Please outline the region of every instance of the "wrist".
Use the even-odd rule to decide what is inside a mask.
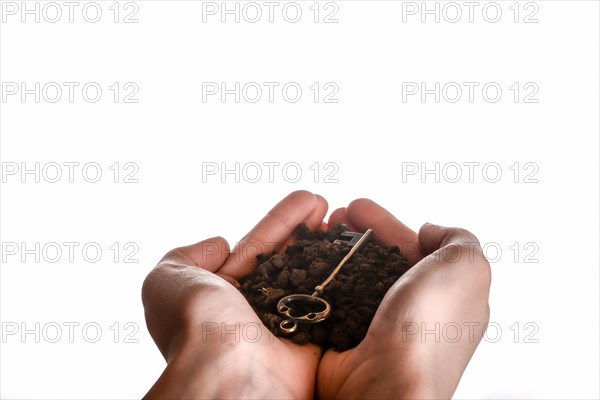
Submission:
[[[204,330],[199,326],[194,329],[195,333],[182,334],[173,347],[173,351],[164,372],[145,397],[148,399],[157,398],[192,398],[196,399],[211,398],[288,398],[305,397],[292,390],[290,393],[290,384],[286,381],[289,376],[278,376],[283,371],[273,366],[278,362],[276,354],[283,349],[269,347],[282,345],[269,333],[262,332],[260,340],[256,341],[244,340],[243,336],[235,335],[241,330],[237,325],[218,325],[219,330],[215,333],[213,324]],[[310,384],[314,388],[314,382],[304,381]],[[228,332],[222,336],[220,330]],[[265,332],[267,327],[260,325]],[[294,370],[295,365],[289,367]]]
[[[226,346],[217,345],[213,346],[196,346],[190,343],[186,343],[177,349],[169,360],[164,371],[145,397],[149,398],[192,398],[196,399],[232,397],[254,397],[247,391],[252,388],[235,384],[247,380],[251,382],[248,375],[253,372],[244,368],[239,364],[246,362],[242,356],[236,356],[233,351],[227,351]]]

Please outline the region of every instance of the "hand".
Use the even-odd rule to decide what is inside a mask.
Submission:
[[[324,354],[318,368],[317,391],[319,398],[450,398],[454,392],[462,374],[481,339],[489,317],[490,268],[475,237],[466,230],[425,224],[417,234],[371,200],[361,199],[353,202],[346,208],[337,210],[330,216],[329,225],[340,222],[347,223],[355,232],[373,228],[376,239],[388,246],[398,245],[413,267],[392,286],[381,303],[371,324],[366,337],[356,348],[340,353],[330,350]]]
[[[144,281],[142,294],[148,329],[167,362],[166,369],[145,398],[309,398],[314,396],[316,371],[321,354],[320,348],[313,344],[300,346],[287,340],[274,337],[263,324],[238,290],[238,279],[257,269],[256,256],[261,253],[269,254],[275,250],[282,251],[293,239],[293,233],[298,224],[305,223],[312,229],[326,228],[322,221],[327,211],[327,203],[323,198],[300,190],[289,195],[271,210],[239,243],[231,253],[225,239],[217,237],[170,251]]]

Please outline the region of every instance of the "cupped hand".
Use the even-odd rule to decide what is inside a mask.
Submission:
[[[293,240],[293,232],[299,224],[306,223],[310,229],[322,229],[328,205],[323,198],[301,190],[289,195],[273,208],[231,251],[225,239],[217,237],[170,251],[144,281],[142,295],[148,329],[167,362],[166,369],[145,398],[308,398],[314,396],[316,372],[321,353],[320,347],[311,344],[300,346],[287,340],[274,337],[262,323],[238,289],[238,279],[254,271],[257,266],[256,256],[261,253],[268,254],[282,249]]]
[[[364,340],[356,348],[340,353],[330,350],[324,354],[318,368],[317,393],[320,398],[451,398],[462,375],[482,336],[489,317],[490,267],[476,238],[466,230],[425,224],[417,235],[382,207],[367,199],[353,201],[348,207],[332,212],[329,225],[339,222],[345,223],[357,231],[374,230],[375,238],[388,246],[397,245],[413,267],[391,287],[379,307]]]
[[[480,339],[489,317],[488,299],[490,280],[489,266],[474,236],[461,229],[424,225],[418,235],[370,200],[358,200],[332,214],[328,223],[344,222],[358,232],[373,227],[376,239],[389,246],[398,245],[413,267],[389,291],[382,302],[364,340],[355,348],[342,353],[327,351],[319,363],[322,351],[315,345],[298,345],[271,335],[236,288],[238,279],[252,272],[256,267],[256,255],[282,250],[292,241],[294,228],[303,221],[312,229],[327,229],[322,221],[327,209],[326,200],[306,192],[294,192],[281,202],[230,251],[226,240],[218,237],[169,252],[147,278],[143,288],[143,299],[149,331],[169,364],[146,398],[311,398],[315,392],[315,375],[317,375],[317,395],[322,398],[406,398],[411,397],[450,398]]]

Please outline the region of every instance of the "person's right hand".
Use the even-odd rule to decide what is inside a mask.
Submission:
[[[341,222],[347,224],[352,230],[362,232],[369,228],[374,230],[375,238],[387,246],[397,245],[413,267],[391,287],[379,307],[365,338],[357,347],[341,353],[329,349],[324,355],[319,365],[317,387],[319,397],[324,399],[343,398],[450,398],[455,391],[462,374],[481,339],[489,317],[490,267],[475,236],[465,230],[426,224],[420,229],[418,235],[377,204],[367,199],[353,201],[347,208],[337,210],[330,216],[329,225]]]

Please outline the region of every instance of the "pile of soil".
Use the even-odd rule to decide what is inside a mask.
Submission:
[[[375,313],[382,299],[388,290],[409,268],[407,261],[399,252],[398,247],[387,248],[371,239],[360,247],[346,263],[320,296],[330,303],[332,310],[328,320],[312,324],[302,322],[294,333],[286,334],[278,327],[283,318],[277,311],[277,303],[283,297],[292,294],[313,294],[316,285],[321,285],[351,248],[346,244],[332,244],[335,239],[349,240],[340,234],[348,229],[345,225],[337,224],[327,232],[319,231],[311,232],[306,225],[300,225],[296,231],[297,241],[287,247],[283,255],[259,256],[259,265],[256,271],[241,280],[241,291],[263,322],[276,336],[285,337],[299,344],[311,342],[340,352],[357,346],[364,338]]]

